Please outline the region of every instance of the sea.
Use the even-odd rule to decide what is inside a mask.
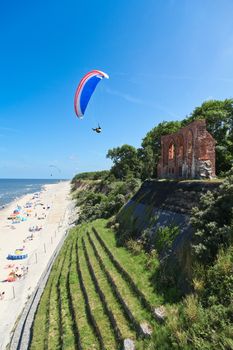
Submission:
[[[4,207],[6,205],[18,198],[22,196],[30,193],[34,193],[40,191],[44,185],[49,184],[54,184],[59,182],[62,180],[50,179],[0,179],[0,209]]]

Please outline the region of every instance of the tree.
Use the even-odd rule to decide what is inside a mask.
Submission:
[[[133,177],[140,178],[141,170],[141,163],[138,156],[137,149],[132,146],[126,144],[122,146],[115,148],[109,150],[106,157],[111,159],[113,161],[113,165],[110,171],[116,178],[121,179],[126,179],[126,178],[131,176]]]
[[[168,122],[162,121],[164,122],[160,123],[150,131],[146,135],[142,142],[142,147],[138,150],[138,154],[142,163],[142,180],[150,177],[155,178],[157,175],[157,165],[160,157],[161,143],[161,136],[164,135],[173,133],[177,131],[181,126],[181,122],[175,121]]]
[[[207,123],[207,129],[215,139],[217,141],[216,148],[216,173],[219,174],[227,172],[231,168],[233,160],[233,99],[227,99],[222,101],[218,100],[212,100],[204,102],[200,107],[195,108],[189,117],[182,121],[182,126],[184,126],[195,120],[200,119],[205,119]]]

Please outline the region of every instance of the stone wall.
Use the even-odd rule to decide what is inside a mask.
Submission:
[[[197,178],[201,179],[215,177],[215,146],[216,142],[209,132],[206,129],[206,124],[205,120],[197,120],[183,128],[182,128],[177,132],[169,135],[161,136],[161,156],[158,164],[157,171],[159,178]]]

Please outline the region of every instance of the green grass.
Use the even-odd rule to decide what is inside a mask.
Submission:
[[[45,288],[44,292],[41,298],[39,306],[40,308],[40,312],[37,312],[36,315],[33,328],[33,336],[31,345],[30,349],[34,350],[38,350],[46,348],[51,349],[55,349],[59,348],[60,339],[59,332],[59,326],[58,322],[59,318],[57,306],[57,292],[56,285],[59,274],[63,265],[65,254],[67,247],[67,240],[63,247],[61,252],[55,262]]]
[[[62,335],[61,339],[62,341],[62,348],[69,350],[71,350],[75,348],[75,338],[73,332],[73,323],[70,312],[69,305],[70,302],[68,298],[67,283],[68,274],[72,248],[72,244],[68,250],[61,273],[59,280],[58,286],[60,299],[61,309],[60,307],[61,316],[60,314],[61,319],[61,323]]]
[[[145,319],[150,320],[151,320],[151,315],[142,307],[140,302],[137,297],[133,294],[132,293],[130,288],[128,285],[119,273],[108,257],[104,251],[102,247],[95,237],[93,233],[92,232],[91,237],[91,238],[95,245],[99,254],[101,257],[105,266],[112,277],[117,286],[120,293],[131,310],[133,315],[138,322],[144,321]]]
[[[80,288],[80,284],[77,273],[76,268],[77,257],[76,250],[76,246],[74,246],[71,255],[71,265],[70,269],[69,280],[71,295],[72,300],[75,307],[74,311],[75,313],[75,320],[80,336],[80,341],[82,345],[83,350],[96,349],[94,350],[100,349],[96,338],[92,328],[89,323],[86,313],[85,304],[84,298]],[[77,240],[77,235],[76,238]]]
[[[51,285],[50,298],[49,302],[47,306],[47,324],[45,338],[45,348],[51,349],[58,349],[59,347],[60,342],[59,321],[58,304],[57,287],[57,279],[61,271],[64,262],[65,254],[64,252],[64,254],[60,254],[60,259],[58,259],[57,258],[58,262],[57,264],[57,260],[54,266],[52,271],[51,276],[53,275],[53,279]],[[45,291],[47,289],[47,285],[46,287]]]
[[[50,293],[53,279],[51,278],[42,296],[40,303],[40,308],[42,312],[39,313],[34,323],[33,344],[31,347],[32,350],[40,349],[44,349],[44,345],[46,341],[47,340],[45,336],[43,337],[40,336],[40,332],[44,335],[46,334],[47,318],[47,310],[49,303],[50,299],[49,298]]]
[[[89,304],[92,314],[96,321],[100,329],[101,334],[103,338],[104,343],[107,349],[113,349],[117,347],[115,342],[113,330],[112,330],[108,319],[104,311],[98,295],[96,291],[89,272],[83,250],[80,241],[79,248],[79,258],[80,264],[84,285],[85,285],[89,300]]]
[[[150,281],[151,276],[154,272],[154,267],[155,265],[159,266],[158,261],[153,263],[153,270],[151,271],[147,265],[148,259],[144,252],[134,255],[128,250],[124,247],[116,247],[116,243],[114,234],[111,229],[106,228],[106,220],[101,219],[95,221],[88,226],[90,227],[94,226],[109,249],[110,249],[114,256],[131,276],[140,290],[143,292],[151,304],[156,306],[163,304],[163,298],[155,293],[153,286]]]
[[[104,273],[101,269],[97,260],[93,253],[92,249],[88,240],[85,240],[88,254],[96,277],[101,288],[104,293],[107,302],[110,307],[111,310],[114,315],[123,338],[128,338],[135,339],[136,337],[135,332],[131,329],[125,316],[121,306],[117,300],[112,292],[111,286],[109,284]]]
[[[111,286],[94,253],[93,248],[88,239],[86,232],[90,231],[90,236],[96,247],[107,269],[137,322],[147,321],[154,327],[158,327],[150,312],[145,309],[138,298],[129,286],[127,282],[111,262],[107,253],[102,247],[91,230],[92,225],[94,225],[104,242],[124,269],[128,272],[136,284],[145,295],[152,305],[159,305],[163,299],[154,293],[153,288],[150,284],[150,271],[146,271],[146,254],[132,255],[127,249],[116,247],[113,231],[105,228],[106,220],[97,220],[91,224],[85,224],[71,230],[58,257],[55,262],[39,305],[33,327],[33,336],[30,348],[34,350],[47,349],[66,349],[101,350],[100,342],[97,338],[98,333],[93,326],[94,318],[103,340],[103,345],[106,350],[118,350],[122,348],[113,329],[114,321],[123,339],[128,338],[135,340],[137,345],[137,349],[146,347],[147,340],[137,339],[136,330],[125,314],[121,304],[116,297]],[[100,298],[98,290],[95,286],[87,263],[88,259],[99,287],[104,296],[104,300]],[[88,305],[86,305],[84,292],[80,284],[80,276],[82,277],[83,283],[88,299]],[[114,318],[113,324],[109,315],[109,310]],[[86,248],[86,256],[84,252],[83,241]],[[77,273],[77,266],[80,266],[80,273]],[[88,309],[92,318],[88,317]]]

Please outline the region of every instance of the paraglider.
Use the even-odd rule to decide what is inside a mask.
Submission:
[[[92,70],[83,77],[80,82],[78,86],[75,94],[74,103],[75,112],[78,118],[82,119],[85,113],[87,106],[92,95],[97,85],[101,80],[105,78],[108,79],[109,77],[107,74],[99,70]],[[96,127],[98,128],[92,128],[92,130],[100,134],[102,130],[100,126]]]
[[[58,166],[53,165],[49,165],[49,167],[54,168],[59,172],[60,175],[61,172],[60,168],[56,167]],[[52,172],[50,176],[51,176],[52,178],[53,174]]]
[[[91,129],[97,133],[101,133],[102,131],[102,129],[99,125],[99,123],[97,128],[93,128]]]

